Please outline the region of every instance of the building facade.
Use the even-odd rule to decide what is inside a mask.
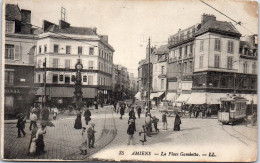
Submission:
[[[138,67],[138,92],[135,97],[140,100],[147,100],[148,96],[148,88],[149,90],[148,78],[149,76],[150,86],[150,92],[152,92],[152,88],[153,70],[153,64],[152,64],[155,60],[155,53],[156,49],[157,48],[154,47],[150,48],[150,71],[148,71],[149,55],[149,48],[146,48],[146,58],[140,61]]]
[[[82,76],[82,84],[83,100],[97,98],[105,100],[109,99],[112,94],[112,84],[113,56],[114,49],[108,42],[108,36],[97,34],[97,28],[77,27],[70,26],[70,24],[60,19],[59,25],[43,20],[44,32],[40,34],[37,43],[37,55],[36,53],[37,62],[35,74],[35,83],[40,87],[37,92],[39,98],[40,100],[45,93],[47,97],[46,101],[49,101],[63,103],[74,103],[74,83],[73,79],[76,74],[75,66],[76,65],[78,58],[83,65]],[[46,87],[44,90],[44,84],[45,72],[46,74]]]
[[[130,91],[129,93],[130,87],[130,80],[128,71],[126,67],[118,64],[116,65],[114,65],[113,74],[113,96],[118,100],[122,100],[128,98],[130,95]]]
[[[5,54],[4,63],[5,67],[4,88],[4,104],[5,118],[13,118],[18,113],[27,113],[32,105],[33,106],[35,90],[33,81],[34,75],[34,54],[37,37],[33,34],[34,30],[30,25],[31,21],[31,11],[22,9],[20,10],[19,5],[10,4],[5,5]]]
[[[168,55],[169,51],[167,45],[163,45],[156,50],[155,55],[155,59],[153,62],[153,71],[152,88],[152,92],[150,98],[152,100],[154,100],[155,104],[158,104],[165,96],[166,91],[167,89],[166,84],[167,86],[167,77],[166,75]]]
[[[168,42],[169,40],[168,46],[170,51],[169,54],[167,73],[167,78],[168,80],[167,85],[168,91],[166,96],[166,100],[174,102],[179,98],[179,102],[186,102],[189,96],[185,94],[191,94],[192,84],[192,77],[194,66],[194,52],[195,48],[194,44],[195,34],[199,28],[199,23],[188,28],[183,30],[179,30],[178,33],[175,34],[169,37]]]

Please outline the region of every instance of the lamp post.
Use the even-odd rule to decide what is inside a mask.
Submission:
[[[150,38],[149,36],[148,43],[148,49],[149,47],[148,54],[148,113],[150,113],[151,106],[150,103]]]
[[[73,79],[75,83],[75,92],[74,92],[76,103],[76,109],[79,110],[80,110],[79,106],[79,102],[83,101],[82,100],[82,93],[83,95],[82,88],[82,81],[81,72],[83,68],[83,66],[79,58],[75,66],[75,68],[77,72],[76,73],[76,77],[77,78]]]

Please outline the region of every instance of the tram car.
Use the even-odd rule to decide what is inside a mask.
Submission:
[[[227,124],[237,122],[246,118],[246,103],[248,100],[242,97],[232,96],[233,97],[221,98],[220,97],[221,106],[220,110],[218,113],[218,121],[222,122],[222,124]]]

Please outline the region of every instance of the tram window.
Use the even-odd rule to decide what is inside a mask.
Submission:
[[[235,104],[233,103],[232,102],[230,106],[231,110],[234,110],[235,108]]]

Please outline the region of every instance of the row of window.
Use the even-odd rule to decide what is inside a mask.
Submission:
[[[189,44],[191,45],[187,45],[183,47],[178,48],[180,49],[175,49],[176,50],[171,51],[170,56],[170,58],[174,58],[177,59],[177,55],[178,51],[179,50],[178,60],[179,59],[190,57],[192,57],[193,51],[193,44]]]
[[[52,68],[59,68],[64,67],[66,69],[70,69],[71,67],[71,60],[67,59],[65,59],[65,64],[64,66],[59,64],[60,60],[56,58],[55,57],[52,61]],[[112,66],[109,65],[105,63],[99,62],[99,66],[98,69],[105,72],[110,73],[112,73]],[[96,69],[94,65],[96,63],[93,61],[88,61],[88,67],[86,68],[91,69]],[[41,68],[43,64],[43,62],[40,58],[38,61],[38,68]],[[85,69],[84,65],[83,66]]]
[[[244,89],[256,89],[257,83],[256,79],[254,78],[236,78],[236,85],[234,85],[234,76],[227,76],[217,75],[213,75],[208,77],[207,84],[208,87],[223,88],[233,88],[235,87],[237,89],[241,88]],[[193,85],[196,87],[202,87],[206,86],[206,80],[205,76],[194,76],[193,79]]]
[[[189,73],[193,72],[193,62],[191,61],[189,62],[179,63],[178,65],[178,69],[180,73]]]
[[[217,51],[221,51],[221,40],[216,38],[214,41],[214,50]],[[232,41],[228,41],[227,44],[227,52],[230,53],[234,53],[234,42]],[[200,51],[204,51],[204,40],[200,40]]]
[[[113,60],[113,58],[112,54],[102,50],[103,49],[99,49],[99,56],[104,59],[110,62],[114,61]]]
[[[66,84],[70,84],[72,81],[74,77],[75,79],[75,75],[72,75],[72,77],[69,75],[63,75],[53,74],[52,77],[52,83],[54,84],[58,84],[58,82],[64,82]],[[83,84],[93,85],[93,76],[91,75],[84,75],[83,74],[82,79]],[[109,84],[109,78],[99,76],[98,81],[98,85],[102,85],[109,86],[110,82]],[[42,75],[40,74],[38,74],[37,78],[37,82],[40,83],[41,83],[41,79]]]
[[[194,37],[195,32],[195,28],[191,29],[193,30],[189,30],[185,33],[186,32],[182,32],[179,36],[169,38],[171,39],[168,41],[174,44],[179,43],[177,42],[182,41],[192,37],[193,35]]]
[[[42,47],[40,44],[39,46],[38,53],[40,54],[44,52],[45,53],[47,53],[47,46],[46,43],[43,47],[44,48],[42,51]],[[58,44],[54,44],[53,47],[53,53],[58,53],[60,52],[60,48]],[[71,54],[71,47],[70,45],[66,45],[66,49],[65,53],[67,54]],[[77,48],[78,53],[76,54],[81,54],[79,55],[83,54],[83,48],[82,46],[78,46],[78,50]],[[89,47],[89,55],[94,55],[94,49],[93,47]]]

